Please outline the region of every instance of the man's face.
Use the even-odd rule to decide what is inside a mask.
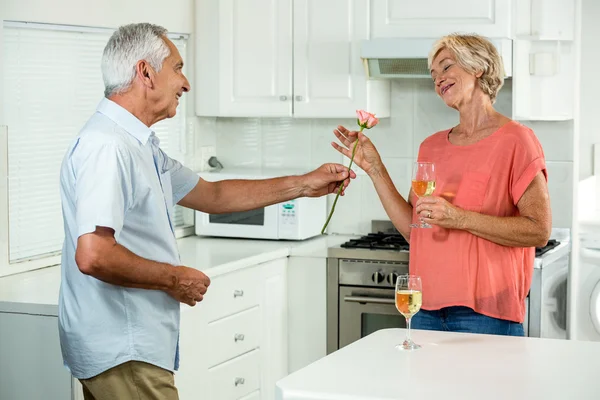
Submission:
[[[183,60],[176,46],[167,38],[163,38],[170,50],[170,55],[164,60],[161,71],[156,74],[154,95],[157,112],[162,118],[161,119],[174,117],[176,113],[176,109],[179,103],[179,99],[183,93],[190,91],[190,84],[182,71],[183,65]]]

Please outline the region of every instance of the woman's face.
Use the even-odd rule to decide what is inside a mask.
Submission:
[[[436,92],[448,106],[457,109],[463,104],[469,101],[477,90],[480,90],[478,82],[478,78],[482,73],[473,74],[466,71],[458,64],[452,52],[444,48],[437,55],[432,62],[431,73]]]

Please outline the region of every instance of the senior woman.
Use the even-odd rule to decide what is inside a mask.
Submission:
[[[531,284],[535,251],[534,247],[546,245],[551,231],[551,217],[545,161],[542,147],[531,129],[500,114],[492,107],[503,84],[504,73],[501,60],[494,46],[485,38],[475,35],[452,34],[437,41],[429,54],[428,62],[436,93],[446,105],[457,110],[460,117],[458,125],[431,135],[420,144],[417,161],[434,162],[436,170],[436,187],[432,196],[418,198],[411,189],[407,202],[397,191],[374,145],[364,133],[350,132],[341,125],[333,132],[343,146],[333,142],[333,147],[349,158],[354,141],[359,140],[354,161],[368,174],[389,217],[397,229],[410,243],[410,273],[422,277],[423,307],[412,319],[412,328],[520,336],[524,335],[525,300]],[[420,220],[432,225],[432,229],[410,228],[410,224]]]

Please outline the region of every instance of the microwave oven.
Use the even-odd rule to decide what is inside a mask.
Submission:
[[[327,216],[327,196],[322,197],[312,198],[303,197],[271,205],[248,211],[218,214],[209,214],[199,211],[195,211],[195,234],[200,236],[280,240],[303,240],[319,235]],[[242,171],[228,170],[200,173],[200,177],[208,181],[216,181],[232,179],[265,179],[289,175],[300,175],[307,171],[284,171],[279,169],[275,171],[263,170],[246,170]]]

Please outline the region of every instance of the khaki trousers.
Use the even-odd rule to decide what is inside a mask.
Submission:
[[[84,400],[179,400],[178,392],[174,384],[174,378],[173,373],[151,364],[137,361],[130,361],[108,370],[92,378],[79,380],[83,386]]]

